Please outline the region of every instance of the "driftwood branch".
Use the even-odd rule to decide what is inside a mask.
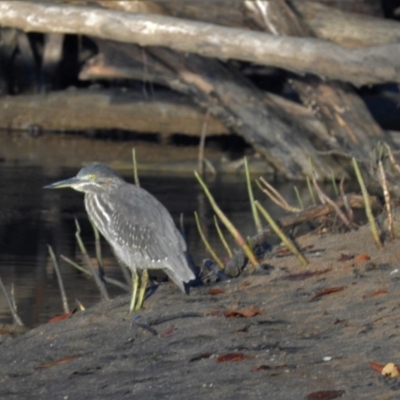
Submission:
[[[372,117],[364,103],[350,86],[339,82],[323,82],[319,79],[314,77],[294,77],[290,81],[293,87],[298,93],[304,104],[313,109],[316,115],[324,124],[331,135],[331,147],[344,153],[348,152],[357,158],[368,159],[378,140],[384,140],[384,133]],[[262,4],[269,8],[261,8],[257,2],[246,2],[250,15],[262,29],[268,30],[271,34],[286,36],[313,37],[313,34],[303,20],[291,7],[286,0],[263,0]]]
[[[164,46],[178,51],[195,53],[203,56],[248,61],[263,65],[273,66],[301,73],[309,73],[328,79],[347,81],[357,86],[389,82],[400,82],[400,44],[396,44],[352,50],[318,39],[273,36],[263,33],[196,22],[159,15],[141,14],[133,14],[87,7],[42,4],[19,1],[1,1],[0,6],[0,25],[8,27],[13,27],[28,31],[51,33],[59,33],[80,34],[110,39],[123,42],[136,43],[142,46]]]
[[[344,207],[346,202],[353,208],[364,208],[365,204],[362,196],[351,193],[346,195],[346,199],[342,196],[335,201],[335,205],[329,204],[324,204],[313,206],[303,211],[286,216],[277,221],[278,225],[282,228],[286,228],[309,221],[319,219],[335,211],[335,207]],[[269,227],[262,232],[252,237],[251,242],[253,245],[262,244],[273,232]],[[381,207],[381,204],[379,200],[376,196],[370,196],[371,205],[373,209],[377,209]]]
[[[396,21],[373,17],[349,12],[345,12],[319,3],[308,1],[297,1],[291,3],[293,7],[300,15],[304,21],[317,37],[328,40],[347,47],[356,48],[369,47],[383,45],[400,42],[400,24]]]
[[[289,4],[295,9],[297,14],[301,17],[315,36],[347,47],[354,48],[368,47],[400,42],[399,22],[395,21],[342,10],[323,5],[329,1],[289,0]],[[204,21],[209,23],[247,29],[252,27],[246,8],[247,4],[257,7],[257,3],[267,10],[266,0],[224,0],[212,1],[205,14],[204,9],[204,0],[191,0],[190,2],[174,1],[165,1],[157,3],[172,16],[185,19]],[[120,2],[96,0],[104,6],[110,8],[116,8]],[[124,4],[144,3],[140,1],[135,2],[125,1]],[[157,13],[152,7],[148,12]],[[153,3],[146,0],[145,5]],[[340,4],[345,5],[344,0]]]
[[[209,110],[212,115],[222,121],[227,128],[240,135],[271,163],[283,176],[296,179],[301,179],[310,172],[309,157],[313,158],[315,171],[320,180],[330,177],[332,168],[341,176],[343,171],[334,163],[330,163],[316,151],[310,140],[311,133],[296,120],[291,113],[293,106],[284,109],[237,71],[216,60],[190,55],[186,56],[168,49],[152,47],[148,50],[140,49],[135,45],[119,43],[95,39],[101,53],[88,62],[82,71],[80,77],[123,77],[143,80],[144,76],[147,82],[157,82],[190,96],[203,110]]]

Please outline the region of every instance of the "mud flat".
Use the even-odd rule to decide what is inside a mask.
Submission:
[[[311,264],[304,268],[291,256],[265,259],[266,267],[255,274],[191,289],[190,296],[181,295],[172,284],[164,283],[146,300],[144,309],[137,314],[127,315],[129,297],[124,296],[75,314],[69,319],[37,327],[24,335],[13,337],[6,335],[0,336],[0,398],[5,399],[111,399],[137,398],[158,399],[302,399],[317,391],[333,390],[344,399],[398,399],[400,395],[400,381],[396,378],[385,378],[369,367],[369,361],[385,364],[389,362],[399,363],[398,329],[400,322],[399,287],[399,270],[400,249],[397,242],[386,244],[383,250],[377,250],[367,228],[362,228],[356,232],[303,237],[300,243],[310,249],[306,254]]]

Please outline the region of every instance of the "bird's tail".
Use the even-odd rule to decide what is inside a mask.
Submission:
[[[176,262],[172,264],[172,268],[165,269],[166,273],[173,282],[180,288],[182,292],[186,293],[185,285],[183,284],[195,279],[195,275],[189,266],[184,255],[183,255],[174,261]]]

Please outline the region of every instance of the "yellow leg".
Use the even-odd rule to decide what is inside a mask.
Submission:
[[[137,310],[141,309],[144,299],[144,297],[148,282],[148,271],[145,269],[144,269],[141,276],[140,289],[137,304],[136,302],[135,310]]]
[[[129,312],[131,313],[132,312],[135,310],[135,304],[139,282],[139,277],[135,270],[132,270],[132,292],[130,306]]]

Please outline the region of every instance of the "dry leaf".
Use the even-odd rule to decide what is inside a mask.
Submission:
[[[388,291],[383,289],[377,289],[379,290],[375,290],[375,291],[368,295],[363,296],[363,299],[374,297],[378,295],[384,294],[388,294]]]
[[[318,276],[329,272],[333,269],[332,268],[328,268],[323,270],[317,271],[306,271],[302,273],[292,274],[287,276],[283,278],[284,280],[295,281],[302,281],[314,276]]]
[[[75,359],[82,357],[80,354],[78,354],[76,355],[68,356],[50,363],[40,365],[33,367],[36,369],[46,369],[51,368],[55,366],[67,363]]]
[[[326,288],[322,290],[317,292],[309,301],[311,302],[315,300],[320,297],[333,293],[340,291],[341,291],[347,287],[344,286],[340,286],[342,287],[332,287]]]
[[[165,337],[169,335],[173,332],[174,328],[174,325],[172,325],[168,327],[164,332],[159,335],[161,337]]]
[[[373,361],[369,361],[369,364],[371,368],[372,369],[377,372],[381,374],[384,366],[385,365],[379,364]]]
[[[283,248],[277,250],[275,254],[277,255],[275,256],[283,256],[291,254],[291,252],[287,247],[283,247]]]
[[[355,259],[357,261],[366,261],[370,260],[370,257],[366,254],[360,254],[356,256]]]
[[[219,288],[211,288],[208,293],[211,295],[216,295],[225,293],[225,291]]]
[[[246,287],[250,285],[250,283],[246,281],[244,281],[240,286],[240,290],[242,290],[246,288]]]
[[[271,366],[267,365],[261,365],[254,367],[252,370],[252,372],[257,372],[261,370],[271,370],[272,368]]]
[[[326,391],[319,391],[308,394],[306,398],[309,400],[330,400],[335,399],[342,396],[345,392],[346,391],[340,390],[328,390]]]
[[[60,315],[56,316],[50,319],[48,322],[49,323],[60,322],[58,321],[64,320],[70,318],[73,314],[74,312],[73,311]]]
[[[220,356],[215,360],[219,363],[224,362],[235,362],[242,361],[249,358],[254,358],[254,356],[247,355],[243,353],[237,352],[233,353],[228,353]]]
[[[382,375],[386,377],[395,378],[393,377],[398,377],[400,373],[399,368],[398,366],[391,362],[384,366],[381,372]]]
[[[339,259],[338,260],[339,262],[348,261],[354,258],[354,255],[347,255],[342,253]]]
[[[254,308],[256,307],[251,306],[251,307],[239,310],[227,310],[225,313],[225,317],[229,318],[230,317],[251,317],[264,314],[265,313],[261,310]]]

